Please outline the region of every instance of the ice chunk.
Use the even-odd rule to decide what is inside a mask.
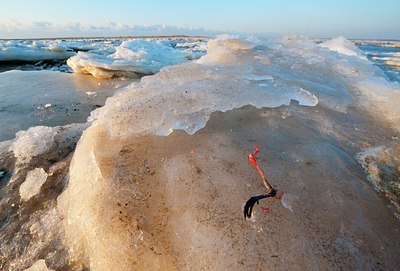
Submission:
[[[38,194],[40,190],[42,185],[46,182],[48,174],[42,169],[44,168],[36,168],[36,169],[29,171],[27,174],[25,182],[21,184],[19,191],[22,200],[27,201],[32,197]]]
[[[106,55],[99,53],[91,53],[79,52],[77,55],[67,60],[67,64],[77,73],[90,74],[99,78],[110,78],[114,76],[130,76],[139,74],[155,74],[162,68],[171,65],[181,63],[194,58],[190,50],[176,50],[170,40],[150,40],[138,39],[136,40],[126,41],[122,42],[120,46],[116,47],[114,53]]]
[[[46,264],[44,259],[41,259],[37,261],[29,268],[25,269],[25,271],[53,271],[53,269],[49,269]]]
[[[251,52],[255,45],[254,43],[242,39],[236,38],[226,35],[220,35],[217,39],[211,40],[208,43],[207,55],[201,58],[198,62],[201,63],[209,63],[228,64],[232,64],[236,63],[238,64],[248,57],[248,53]]]
[[[32,157],[40,155],[48,151],[53,147],[54,141],[54,137],[57,133],[57,128],[42,126],[37,126],[29,128],[27,131],[21,131],[16,134],[16,138],[9,150],[14,152],[14,157],[21,159],[29,159]]]
[[[321,46],[340,53],[343,54],[351,56],[356,56],[363,59],[367,60],[367,59],[363,52],[353,44],[353,43],[342,36],[332,39],[320,44]]]

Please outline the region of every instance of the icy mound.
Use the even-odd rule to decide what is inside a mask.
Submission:
[[[200,57],[197,50],[190,50],[189,48],[175,49],[175,44],[168,40],[139,40],[123,41],[120,46],[115,48],[115,52],[111,54],[102,54],[102,52],[90,53],[80,52],[75,56],[67,60],[67,64],[77,73],[91,74],[96,77],[101,78],[110,78],[114,76],[131,76],[137,74],[141,75],[146,74],[154,74],[164,67],[184,62],[188,60]]]
[[[67,239],[73,258],[86,259],[91,270],[105,270],[112,269],[129,270],[136,262],[141,262],[145,269],[175,269],[167,264],[175,259],[185,259],[183,264],[189,264],[197,260],[215,256],[210,249],[213,237],[205,240],[204,236],[219,236],[213,223],[220,223],[225,219],[214,219],[207,204],[198,209],[190,208],[183,218],[186,224],[160,221],[172,217],[167,212],[177,212],[182,202],[190,202],[195,195],[200,202],[199,190],[206,191],[204,195],[212,193],[209,186],[202,187],[206,180],[216,180],[214,186],[225,186],[219,190],[224,193],[236,184],[243,185],[243,180],[231,180],[224,174],[201,178],[202,169],[196,167],[195,158],[184,156],[180,159],[170,158],[170,164],[162,158],[181,147],[179,139],[169,146],[168,140],[180,133],[167,137],[154,137],[154,135],[167,135],[178,129],[192,135],[205,126],[212,113],[218,111],[224,112],[247,105],[272,108],[290,104],[294,99],[304,106],[319,106],[346,113],[347,106],[369,105],[367,101],[375,102],[375,97],[371,93],[383,80],[383,73],[369,62],[358,58],[337,54],[305,39],[289,36],[277,41],[265,42],[243,40],[225,36],[208,42],[207,55],[196,61],[164,68],[155,75],[142,78],[140,83],[132,85],[107,100],[106,105],[92,113],[92,125],[84,133],[76,149],[71,165],[69,186],[58,199],[58,207],[64,218]],[[220,173],[222,164],[211,159],[213,153],[222,154],[215,149],[224,148],[223,156],[232,149],[221,142],[229,142],[229,134],[217,144],[209,147],[210,152],[199,156],[197,163],[206,165],[202,168]],[[157,173],[151,172],[146,159],[149,152],[154,152],[157,160],[167,168]],[[390,100],[380,101],[381,105],[394,104],[399,90],[395,85],[385,84],[386,90],[382,95],[393,95]],[[153,233],[165,235],[165,240],[178,239],[162,245],[153,237]],[[204,225],[197,221],[193,222],[197,216],[205,219],[207,228],[195,228]],[[181,184],[190,171],[193,182]],[[381,107],[365,107],[374,115]],[[161,211],[162,215],[153,217],[149,210]],[[144,200],[151,198],[155,205],[143,205]],[[176,189],[182,197],[176,197],[175,191],[166,194],[171,187]],[[223,168],[223,173],[234,169],[233,163],[229,168]],[[170,150],[163,154],[159,144]],[[159,198],[153,194],[158,188],[161,192]],[[239,225],[235,216],[231,215],[235,225]],[[207,214],[203,217],[198,215],[204,209]],[[221,258],[218,254],[214,262],[219,263]],[[128,50],[134,60],[138,56]],[[164,247],[171,248],[172,252],[163,251]],[[175,250],[174,244],[179,248],[183,245],[184,249]],[[223,206],[224,202],[218,202],[218,207]],[[231,194],[242,189],[233,189]],[[178,207],[169,209],[171,204]],[[212,269],[230,269],[221,267]],[[192,148],[192,141],[187,148]],[[215,198],[222,198],[216,193]],[[166,232],[165,225],[170,225]]]
[[[320,44],[321,46],[340,53],[346,55],[352,56],[356,56],[363,59],[367,59],[361,50],[356,47],[353,43],[345,38],[345,37],[344,38],[343,36],[332,39]]]
[[[58,60],[67,59],[76,54],[73,50],[63,45],[59,42],[29,41],[24,42],[18,41],[8,41],[6,42],[0,43],[0,61],[7,61],[12,62],[19,61],[32,62],[44,60]]]

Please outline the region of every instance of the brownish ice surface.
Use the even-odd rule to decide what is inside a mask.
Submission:
[[[98,130],[93,138],[96,160],[102,177],[82,199],[80,208],[87,208],[85,222],[91,230],[83,238],[79,231],[83,228],[67,227],[67,239],[74,249],[73,257],[77,262],[96,270],[106,270],[112,266],[118,270],[396,270],[400,263],[400,223],[386,201],[367,184],[364,171],[354,158],[355,152],[366,139],[373,145],[374,140],[382,140],[391,133],[388,129],[376,123],[374,131],[368,130],[370,120],[359,113],[344,114],[316,108],[292,107],[257,110],[249,106],[224,113],[214,113],[206,127],[192,136],[178,131],[167,137],[151,136],[114,141]],[[259,162],[270,181],[278,190],[286,193],[286,200],[293,210],[286,209],[277,199],[265,199],[255,206],[252,219],[245,221],[243,217],[243,207],[248,197],[263,194],[265,190],[255,170],[246,160],[255,145],[260,146]],[[63,197],[74,197],[73,187],[72,183]],[[336,121],[329,123],[320,123],[326,116]],[[267,215],[260,207],[269,207],[270,211]],[[87,193],[83,187],[78,193]]]

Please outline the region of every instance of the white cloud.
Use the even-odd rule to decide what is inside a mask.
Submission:
[[[8,20],[0,23],[0,31],[12,32],[13,31],[16,29],[20,29],[24,28],[24,25],[21,23],[15,20]]]
[[[105,22],[103,25],[83,25],[78,22],[73,22],[62,25],[44,21],[38,21],[26,24],[13,20],[0,22],[0,38],[26,38],[61,37],[84,36],[125,36],[129,35],[133,36],[152,35],[197,35],[212,36],[218,33],[206,30],[202,28],[188,27],[180,27],[165,25],[129,25],[118,22],[110,21]]]
[[[51,22],[43,21],[36,21],[38,22],[33,22],[32,25],[33,27],[49,29],[53,27],[53,24]]]

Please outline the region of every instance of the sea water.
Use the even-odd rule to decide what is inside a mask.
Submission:
[[[88,52],[78,53],[68,60],[75,74],[41,72],[4,72],[5,113],[14,108],[17,119],[18,104],[27,105],[31,121],[15,121],[24,125],[15,138],[1,143],[0,268],[6,270],[21,270],[31,267],[46,269],[135,270],[263,270],[316,269],[396,270],[399,263],[399,199],[399,108],[400,90],[396,75],[380,68],[375,59],[344,38],[333,39],[320,45],[303,37],[289,36],[272,40],[245,39],[223,36],[205,43],[200,41],[117,43],[91,47],[84,43]],[[255,207],[252,220],[243,220],[243,205],[249,197],[265,193],[265,188],[246,158],[256,145],[260,147],[259,163],[274,188],[286,193],[281,202],[276,198],[263,200]],[[118,76],[139,78],[147,64],[150,75],[119,90],[94,112],[91,92],[100,93],[119,84],[121,79],[99,79]],[[88,109],[80,116],[65,116],[65,109],[73,110],[78,102]],[[27,44],[40,50],[68,51],[68,47]],[[30,101],[25,96],[30,84],[39,94]],[[374,42],[375,47],[384,51],[387,46]],[[47,113],[35,118],[36,109]],[[75,84],[75,78],[83,78],[84,84]],[[163,61],[151,61],[161,53]],[[89,115],[88,123],[77,123]],[[261,207],[270,209],[268,215]],[[62,110],[45,111],[58,107]],[[104,86],[97,90],[98,82]]]

